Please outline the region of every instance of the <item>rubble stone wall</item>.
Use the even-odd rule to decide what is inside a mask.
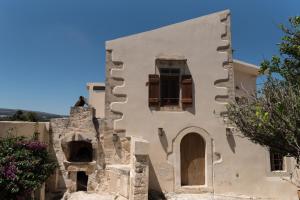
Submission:
[[[49,185],[53,184],[54,186],[51,190],[57,191],[66,190],[69,192],[76,192],[77,171],[84,171],[89,176],[87,188],[88,191],[95,191],[99,183],[97,177],[98,170],[101,170],[104,165],[103,160],[102,145],[99,141],[100,127],[102,125],[98,123],[102,121],[96,119],[94,109],[90,107],[71,107],[70,118],[54,119],[50,120],[51,140],[52,152],[56,159],[59,167],[56,173],[50,179]],[[71,141],[83,141],[92,143],[93,149],[93,162],[71,162],[67,160],[66,156],[68,153],[69,148],[66,148]]]

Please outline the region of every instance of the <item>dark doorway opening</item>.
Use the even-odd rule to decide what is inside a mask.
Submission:
[[[81,171],[77,172],[77,191],[87,191],[87,187],[88,177],[85,172]]]
[[[71,141],[73,142],[69,142],[69,159],[67,159],[71,162],[92,162],[93,156],[93,152],[92,145],[90,142],[82,141]]]

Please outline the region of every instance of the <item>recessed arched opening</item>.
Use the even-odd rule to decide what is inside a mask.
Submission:
[[[68,143],[69,154],[68,159],[71,162],[92,162],[93,158],[93,150],[92,145],[90,142],[82,141],[72,141]]]
[[[181,171],[181,185],[183,186],[196,185],[204,185],[205,183],[205,140],[199,134],[195,133],[189,133],[183,137],[180,144],[180,149]]]

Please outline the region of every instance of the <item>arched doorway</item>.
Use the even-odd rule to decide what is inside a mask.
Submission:
[[[189,133],[183,137],[180,144],[180,149],[181,171],[181,184],[182,186],[193,185],[204,185],[205,183],[205,142],[204,140],[199,134],[195,133]]]

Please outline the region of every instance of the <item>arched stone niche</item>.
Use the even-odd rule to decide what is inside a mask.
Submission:
[[[168,160],[173,163],[174,169],[174,186],[175,192],[196,193],[209,192],[213,192],[213,140],[210,135],[207,131],[199,127],[191,126],[193,127],[188,127],[183,129],[176,135],[172,141],[172,148],[169,152]],[[204,184],[198,185],[183,185],[181,182],[181,151],[180,147],[183,138],[190,133],[197,134],[203,138],[205,145],[205,159],[204,157],[205,179]]]
[[[70,141],[72,142],[68,142],[67,149],[67,153],[66,157],[69,162],[91,162],[94,160],[93,153],[92,143],[85,141]]]
[[[66,133],[66,134],[61,140],[61,146],[65,156],[65,159],[70,162],[91,162],[95,160],[97,160],[97,155],[98,143],[96,139],[93,134],[89,133],[79,134],[70,133]],[[88,154],[87,157],[92,157],[92,159],[86,159],[80,160],[73,159],[80,155],[80,151],[82,150],[86,150],[82,152]]]

